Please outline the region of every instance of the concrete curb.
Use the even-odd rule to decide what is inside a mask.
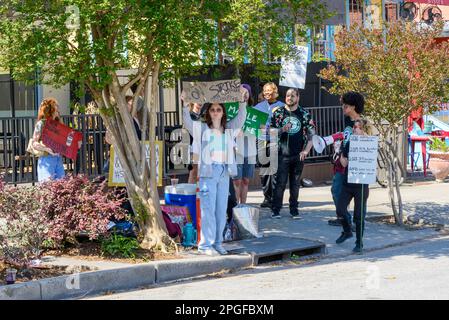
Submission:
[[[11,285],[0,286],[0,300],[44,300],[67,299],[79,299],[84,297],[109,291],[114,291],[132,289],[157,283],[161,283],[200,276],[231,269],[237,269],[252,266],[251,255],[240,255],[238,256],[213,257],[154,262],[128,267],[80,273]]]
[[[237,269],[252,266],[252,257],[249,255],[235,255],[235,256],[203,258],[201,260],[195,259],[187,259],[179,261],[162,261],[156,263],[156,283],[160,283],[189,278],[202,275],[205,275],[221,271],[225,269]]]

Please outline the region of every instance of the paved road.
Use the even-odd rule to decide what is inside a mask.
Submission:
[[[244,300],[271,299],[449,299],[449,236],[423,241],[404,246],[391,248],[367,253],[362,256],[351,256],[344,259],[334,260],[326,259],[313,264],[299,266],[292,263],[280,266],[267,266],[239,272],[235,274],[221,276],[167,285],[144,290],[97,297],[92,299],[111,299],[115,300],[126,299],[192,299],[196,300],[211,299],[240,299]]]

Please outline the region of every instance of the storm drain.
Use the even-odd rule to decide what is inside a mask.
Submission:
[[[325,244],[321,242],[306,239],[282,236],[275,236],[273,235],[260,238],[256,238],[230,242],[224,244],[225,249],[232,254],[250,254],[252,257],[253,265],[258,265],[291,258],[296,257],[305,258],[312,255],[313,257],[325,254]]]

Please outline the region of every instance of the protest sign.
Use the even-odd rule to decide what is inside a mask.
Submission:
[[[108,184],[108,186],[115,186],[113,187],[122,186],[126,186],[125,181],[124,172],[119,160],[118,155],[114,151],[112,144],[110,150]],[[155,141],[156,163],[156,178],[158,186],[162,186],[163,166],[163,141]],[[146,151],[146,159],[149,163],[149,141],[145,141]]]
[[[253,135],[258,136],[259,130],[262,125],[265,126],[268,118],[268,114],[264,112],[258,110],[252,107],[248,106],[247,109],[247,114],[245,122],[243,127],[243,131]]]
[[[203,104],[208,102],[213,103],[238,102],[242,100],[242,95],[240,92],[240,79],[235,79],[231,80],[224,80],[208,82],[182,82],[183,90],[185,95],[184,102],[189,103],[198,103]]]
[[[377,161],[378,153],[378,136],[371,136],[351,135],[350,142],[348,172],[348,183],[365,184],[371,184],[376,182]]]
[[[43,144],[50,148],[54,152],[62,155],[73,160],[76,160],[78,150],[80,146],[80,142],[82,141],[82,134],[79,132],[55,120],[47,119],[45,122],[42,133],[42,140]]]
[[[224,104],[226,111],[227,122],[233,119],[237,116],[239,109],[239,102],[228,102]]]
[[[305,87],[308,57],[308,46],[295,46],[298,53],[294,59],[287,59],[282,56],[281,62],[281,66],[279,86],[283,86],[304,89]]]

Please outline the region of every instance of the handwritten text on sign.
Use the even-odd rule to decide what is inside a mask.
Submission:
[[[226,80],[207,82],[183,82],[183,89],[185,93],[185,102],[190,103],[200,103],[202,104],[207,102],[214,103],[236,102],[240,101],[242,96],[240,92],[240,79],[234,79],[232,80]]]
[[[258,136],[259,130],[261,126],[266,124],[269,115],[268,114],[255,109],[252,107],[247,107],[247,116],[244,125],[242,129],[246,132],[253,135]]]
[[[371,136],[351,135],[350,140],[348,175],[348,183],[365,184],[371,184],[376,182],[377,161],[378,153],[378,136]]]
[[[125,181],[125,175],[117,154],[114,151],[113,145],[111,146],[110,153],[110,162],[108,182],[108,186],[126,186]],[[158,186],[163,186],[162,180],[163,170],[162,164],[163,154],[163,141],[155,141],[156,165],[156,178]],[[146,151],[146,159],[149,163],[149,141],[145,141]]]
[[[300,47],[296,47],[298,53],[295,59],[287,59],[283,57],[281,60],[281,65],[280,80],[279,85],[282,86],[304,89],[305,87],[306,76],[308,57],[308,47],[298,46]]]
[[[57,121],[51,119],[47,119],[43,128],[42,135],[42,142],[54,152],[62,155],[73,160],[76,159],[78,150],[80,146],[80,142],[82,141],[82,134],[79,132]]]

